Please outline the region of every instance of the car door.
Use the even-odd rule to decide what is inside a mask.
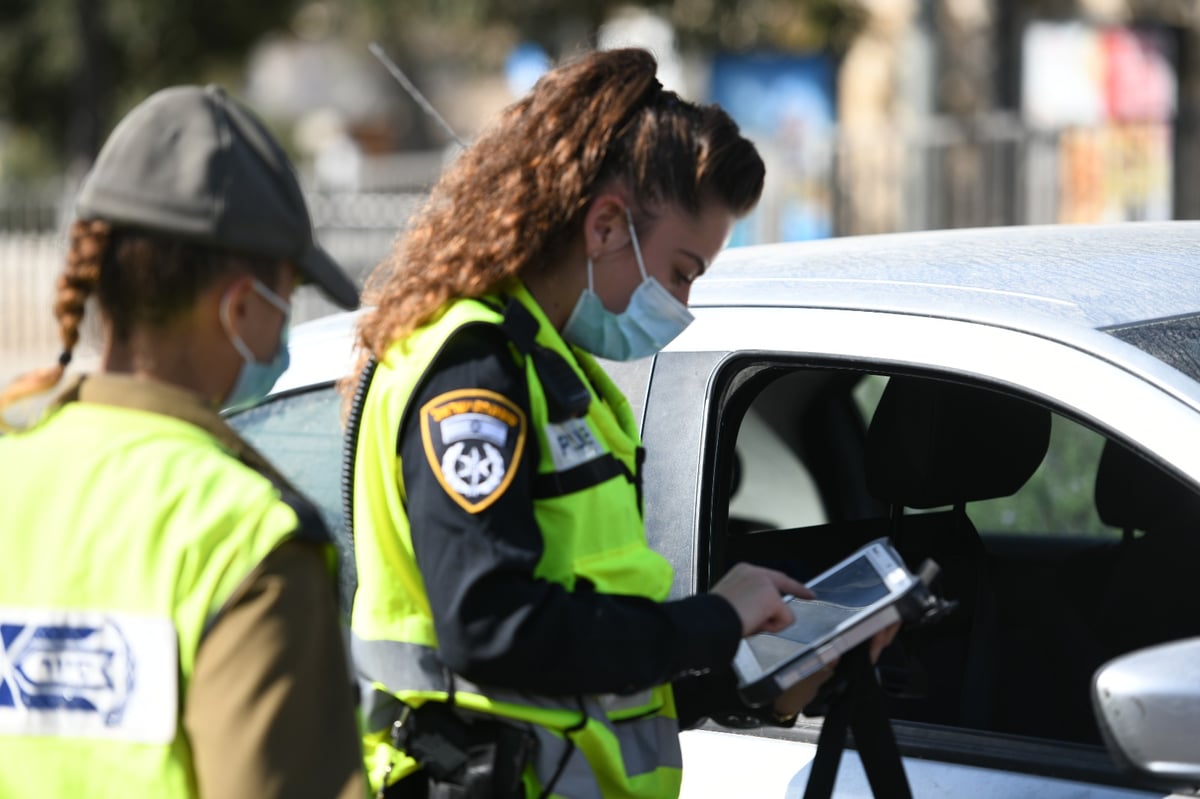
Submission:
[[[1066,343],[1013,330],[952,320],[822,309],[700,308],[694,325],[655,360],[645,401],[646,515],[650,540],[676,567],[675,596],[708,589],[738,555],[750,552],[769,565],[801,571],[828,564],[803,562],[814,552],[827,555],[841,531],[887,519],[888,505],[872,495],[864,473],[868,430],[881,387],[904,381],[968,387],[1045,413],[1051,424],[1044,457],[1016,494],[968,504],[964,511],[981,542],[972,580],[987,578],[991,610],[968,620],[927,651],[962,653],[950,675],[982,668],[984,681],[962,680],[959,705],[922,709],[921,700],[893,702],[897,735],[915,796],[1097,797],[1163,796],[1140,789],[1113,765],[1096,734],[1086,699],[1091,669],[1115,649],[1102,622],[1088,617],[1119,586],[1122,545],[1152,536],[1107,527],[1097,519],[1092,491],[1100,451],[1112,439],[1194,490],[1200,479],[1200,451],[1191,444],[1200,430],[1193,386],[1100,332]],[[684,734],[685,796],[800,796],[808,779],[821,721],[811,718],[788,730],[730,731],[711,725]],[[838,773],[835,796],[871,795],[860,762],[848,750]],[[1195,622],[1179,617],[1174,627],[1200,636]],[[956,649],[955,636],[975,636]]]

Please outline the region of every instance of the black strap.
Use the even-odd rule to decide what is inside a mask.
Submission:
[[[531,359],[547,396],[549,421],[556,423],[586,415],[592,396],[587,386],[562,355],[537,343],[535,339],[538,328],[537,321],[529,310],[515,298],[509,298],[505,307],[501,327],[520,352]]]
[[[644,499],[643,486],[644,464],[646,457],[646,449],[639,445],[637,448],[635,456],[635,473],[633,477],[637,498],[639,515],[644,516]]]
[[[536,335],[539,326],[535,317],[515,298],[508,298],[503,308],[496,308],[489,303],[492,308],[502,314],[503,318],[501,325],[510,339],[522,354],[527,354],[533,350],[536,345]]]
[[[531,359],[547,396],[549,422],[557,423],[586,415],[592,398],[590,389],[561,354],[536,343],[538,322],[529,310],[515,298],[509,298],[503,312],[502,328],[519,351]],[[636,471],[632,473],[611,453],[564,471],[538,476],[533,487],[534,499],[546,499],[573,493],[604,482],[616,476],[623,476],[636,487],[640,512],[642,499],[641,466],[645,456],[644,448],[637,451]]]
[[[841,755],[845,747],[847,729],[851,729],[866,774],[874,796],[890,799],[911,799],[912,795],[892,728],[886,713],[883,693],[869,659],[869,643],[863,642],[841,658],[835,679],[841,679],[840,693],[832,702],[823,724],[804,799],[827,799],[831,797]]]
[[[631,482],[636,482],[634,477],[624,465],[610,452],[564,471],[537,475],[532,490],[535,499],[546,499],[570,494],[604,482],[614,477],[623,476]]]

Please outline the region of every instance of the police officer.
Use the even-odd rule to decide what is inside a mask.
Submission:
[[[352,614],[353,653],[364,689],[366,763],[373,786],[390,796],[670,797],[677,794],[682,774],[678,732],[705,717],[790,725],[826,674],[811,679],[767,709],[747,708],[737,699],[730,665],[740,637],[792,621],[780,593],[812,597],[804,586],[777,572],[740,563],[707,594],[666,602],[673,574],[667,561],[648,547],[643,523],[638,425],[628,403],[592,356],[622,360],[652,355],[688,325],[687,293],[761,194],[765,166],[722,109],[691,104],[659,86],[650,53],[627,49],[592,53],[551,71],[446,171],[424,211],[370,281],[375,308],[360,321],[363,356],[350,415],[349,446],[353,447],[352,512],[359,583]]]
[[[67,386],[37,424],[0,439],[0,689],[0,796],[313,797],[362,796],[365,791],[351,683],[339,629],[328,536],[313,508],[219,417],[218,408],[248,405],[262,398],[287,364],[286,335],[292,290],[298,282],[312,282],[346,308],[357,305],[356,287],[316,243],[298,182],[284,151],[251,112],[214,86],[160,90],[131,111],[111,134],[81,189],[55,309],[65,347],[57,365],[25,376],[0,395],[0,409],[55,386],[72,356],[87,298],[97,298],[104,336],[100,370]]]

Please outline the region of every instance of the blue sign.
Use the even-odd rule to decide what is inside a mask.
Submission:
[[[828,55],[757,54],[738,55],[728,54],[714,58],[710,87],[710,98],[729,112],[747,137],[756,142],[767,163],[767,177],[763,200],[756,212],[736,226],[730,245],[824,238],[832,235],[832,200],[830,192],[835,121],[835,64]]]

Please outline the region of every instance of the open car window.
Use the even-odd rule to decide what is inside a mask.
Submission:
[[[1142,646],[1200,634],[1200,600],[1185,576],[1200,551],[1200,501],[1195,490],[1107,436],[1055,410],[991,387],[936,378],[750,362],[726,369],[726,388],[710,406],[709,429],[718,431],[706,455],[715,486],[709,545],[711,582],[740,559],[783,569],[804,581],[872,538],[888,534],[913,569],[930,557],[943,569],[934,587],[960,604],[952,617],[934,627],[905,633],[880,661],[880,675],[889,692],[889,714],[896,719],[1099,746],[1101,742],[1090,704],[1090,678],[1102,662]]]

